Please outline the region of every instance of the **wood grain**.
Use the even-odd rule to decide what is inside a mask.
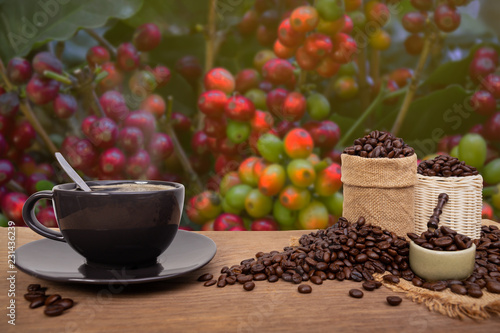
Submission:
[[[236,264],[260,251],[280,250],[289,244],[291,237],[299,237],[305,231],[255,232],[200,232],[216,241],[218,251],[212,262],[198,271],[177,279],[140,285],[106,285],[102,286],[55,283],[38,279],[19,271],[16,275],[16,327],[7,324],[6,310],[9,300],[7,296],[7,230],[3,227],[0,231],[0,332],[30,332],[34,331],[53,332],[269,332],[321,332],[344,331],[368,332],[373,331],[394,332],[498,332],[500,328],[500,318],[496,317],[480,322],[469,320],[456,320],[428,311],[425,306],[416,304],[405,298],[399,307],[389,307],[384,299],[395,293],[383,287],[373,292],[365,292],[363,299],[353,299],[347,295],[350,288],[361,288],[360,284],[350,281],[327,281],[321,286],[314,286],[311,294],[298,294],[296,285],[280,281],[273,284],[266,281],[257,283],[253,292],[245,292],[239,284],[223,288],[205,287],[195,279],[207,271],[217,276],[223,266]],[[57,293],[75,300],[77,304],[60,317],[46,317],[41,309],[29,309],[27,301],[22,298],[29,283],[40,283],[49,288],[47,293]],[[16,228],[17,248],[41,237],[26,228]]]

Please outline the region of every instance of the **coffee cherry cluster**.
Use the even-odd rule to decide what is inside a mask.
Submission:
[[[81,135],[76,131],[64,139],[57,135],[51,137],[72,165],[88,177],[103,179],[142,178],[179,180],[179,178],[163,173],[165,160],[172,155],[173,145],[169,136],[157,131],[157,120],[165,114],[165,102],[161,96],[152,94],[155,89],[166,84],[170,78],[170,69],[161,65],[152,68],[140,62],[140,52],[147,52],[157,47],[161,40],[160,30],[155,24],[147,23],[138,27],[131,41],[119,45],[116,50],[116,58],[112,59],[110,51],[102,46],[90,47],[86,56],[88,67],[73,73],[66,72],[62,62],[52,53],[45,51],[35,54],[31,61],[23,58],[13,58],[8,62],[5,73],[8,81],[4,86],[0,86],[0,190],[1,224],[10,219],[23,226],[21,211],[27,196],[41,189],[51,189],[56,181],[53,166],[43,161],[53,159],[37,152],[37,136],[32,119],[28,120],[19,110],[23,107],[34,109],[52,122],[54,132],[66,131],[69,123],[81,122]],[[78,80],[82,74],[89,75],[91,88],[95,88],[99,96],[100,110],[88,103],[89,95],[80,100],[82,82]],[[56,226],[55,217],[51,205],[42,205],[37,214],[40,221],[51,228]],[[189,118],[174,112],[172,120],[175,129],[180,131],[190,127]],[[132,113],[129,107],[140,108]]]
[[[192,198],[188,204],[187,213],[190,219],[198,223],[213,224],[213,230],[246,230],[245,216],[254,221],[250,223],[250,230],[271,230],[296,228],[307,229],[326,228],[335,215],[341,215],[342,197],[337,191],[341,188],[340,173],[340,165],[323,160],[313,153],[314,143],[312,135],[304,128],[296,128],[289,131],[283,139],[271,133],[265,133],[257,140],[257,150],[262,157],[250,156],[240,164],[237,171],[227,173],[220,182],[219,193],[207,191]]]
[[[432,0],[411,0],[411,5],[417,10],[406,13],[403,17],[402,22],[403,28],[411,34],[406,38],[404,45],[408,54],[417,55],[421,53],[424,45],[424,35],[431,23],[440,31],[446,33],[450,33],[454,31],[460,26],[461,20],[461,16],[456,7],[467,5],[469,1],[454,0],[448,1],[436,2]]]

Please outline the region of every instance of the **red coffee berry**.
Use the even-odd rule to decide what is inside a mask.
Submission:
[[[106,116],[117,122],[121,122],[129,114],[129,110],[126,104],[125,99],[121,93],[117,91],[108,91],[101,96],[99,100],[101,106]]]
[[[259,21],[259,17],[258,13],[254,10],[250,9],[244,14],[240,22],[237,27],[241,35],[246,36],[253,34],[257,28]]]
[[[150,72],[154,75],[157,87],[161,87],[164,86],[170,81],[171,75],[170,69],[167,67],[162,65],[158,65]]]
[[[209,90],[204,92],[199,96],[198,101],[198,106],[201,112],[205,114],[210,117],[221,117],[224,113],[224,109],[226,105],[227,101],[227,97],[225,93],[219,90]]]
[[[283,46],[294,48],[300,45],[303,41],[305,37],[305,34],[297,31],[292,28],[291,24],[289,19],[284,19],[278,28],[278,39]]]
[[[158,163],[169,157],[174,151],[174,146],[170,136],[164,133],[155,133],[152,138],[150,143],[148,147],[149,156],[153,162]]]
[[[290,92],[287,96],[283,103],[283,113],[280,115],[282,119],[292,122],[300,120],[305,113],[307,104],[305,97],[301,93],[297,92]]]
[[[476,113],[486,116],[491,116],[496,110],[496,101],[494,97],[490,92],[486,91],[476,91],[471,97],[470,103]]]
[[[236,75],[235,82],[235,90],[240,93],[243,94],[249,90],[258,87],[260,80],[260,76],[258,72],[254,69],[243,69]]]
[[[139,149],[143,148],[144,142],[144,136],[142,132],[139,128],[135,127],[123,127],[118,134],[117,143],[119,146],[126,154],[131,155],[138,151]]]
[[[104,117],[94,121],[90,127],[88,138],[96,147],[103,149],[111,147],[115,144],[118,134],[118,127],[114,121],[109,118]]]
[[[315,70],[317,74],[325,78],[329,78],[335,75],[339,70],[341,66],[342,65],[334,61],[332,57],[327,56],[321,60]]]
[[[156,120],[154,116],[148,112],[140,110],[129,113],[123,122],[123,126],[134,126],[139,128],[142,132],[144,136],[145,142],[147,145],[156,130]]]
[[[333,46],[332,53],[331,53],[334,61],[341,64],[349,63],[357,50],[357,45],[354,39],[350,36],[343,33],[339,33],[334,36],[332,40]]]
[[[481,85],[494,96],[495,100],[500,98],[500,76],[495,74],[490,74],[486,76],[485,80],[481,82]]]
[[[61,61],[55,56],[49,52],[40,52],[33,58],[32,63],[34,71],[39,75],[43,77],[45,69],[59,74],[62,73],[63,65]]]
[[[137,50],[142,51],[150,51],[156,48],[160,44],[161,40],[161,34],[160,30],[156,24],[152,23],[145,23],[138,27],[135,32],[133,36],[133,43],[137,49]]]
[[[220,90],[227,94],[231,94],[235,88],[235,80],[233,76],[229,71],[224,68],[218,67],[220,68],[215,68],[209,71],[205,76],[204,81],[204,85],[206,90]]]
[[[31,101],[37,105],[41,105],[46,104],[55,99],[58,94],[60,85],[58,81],[50,79],[46,79],[41,77],[37,75],[33,75],[26,87],[26,94]]]
[[[101,67],[103,71],[108,73],[108,75],[102,79],[99,83],[99,87],[104,91],[110,90],[113,89],[121,84],[123,80],[123,76],[121,72],[117,70],[114,63],[110,62],[105,62]]]
[[[109,61],[110,60],[110,56],[109,52],[105,47],[101,46],[96,46],[92,47],[87,51],[86,58],[86,59],[90,66],[101,65]]]
[[[447,32],[451,32],[455,30],[459,27],[461,20],[461,16],[458,12],[455,7],[450,6],[446,4],[441,4],[435,9],[434,16],[434,20],[438,28],[442,31]]]
[[[308,36],[305,41],[304,46],[306,52],[313,57],[320,59],[324,57],[332,51],[333,47],[331,39],[327,35],[319,33],[313,33]]]
[[[283,113],[283,103],[286,98],[288,94],[287,90],[282,88],[278,88],[271,91],[267,94],[266,102],[267,108],[272,114],[278,117]]]
[[[212,138],[222,138],[226,136],[226,132],[227,122],[225,117],[215,118],[210,117],[206,117],[204,121],[204,131],[206,135]]]
[[[117,64],[119,68],[125,71],[131,71],[137,69],[139,66],[139,62],[140,60],[138,52],[132,43],[123,43],[118,47],[117,52]]]
[[[474,54],[474,58],[484,58],[482,57],[490,58],[493,62],[494,60],[495,65],[498,65],[499,61],[498,56],[499,56],[497,52],[493,47],[485,46],[476,50]]]
[[[474,82],[479,82],[487,76],[495,71],[496,67],[495,62],[491,58],[487,57],[482,57],[480,58],[473,58],[470,64],[469,69],[469,75]]]
[[[292,57],[295,53],[295,48],[286,46],[281,43],[279,39],[277,39],[274,44],[273,46],[273,50],[277,57],[283,59],[288,59]]]
[[[7,75],[12,84],[16,85],[20,85],[24,84],[29,81],[32,75],[32,68],[30,63],[26,59],[15,57],[10,60],[7,66]]]
[[[103,152],[99,158],[99,171],[105,175],[115,175],[120,174],[124,170],[126,163],[126,158],[124,154],[120,149],[116,148],[109,148]]]
[[[24,120],[17,124],[12,134],[11,140],[12,144],[16,149],[20,150],[24,150],[30,147],[34,142],[36,138],[36,132],[32,125],[26,120]]]
[[[262,69],[263,78],[271,83],[276,85],[285,84],[293,80],[294,74],[294,69],[292,65],[286,60],[274,58],[266,62]]]
[[[411,33],[416,33],[423,32],[423,31],[425,27],[426,17],[420,12],[410,12],[406,14],[405,14],[402,19],[402,24],[405,30]]]
[[[194,133],[192,138],[191,141],[191,147],[194,153],[199,155],[203,155],[209,152],[208,138],[207,134],[203,131],[199,131]]]
[[[54,112],[56,116],[62,119],[66,119],[70,117],[77,112],[78,105],[76,100],[73,95],[65,94],[58,94],[54,101],[53,106]]]
[[[315,58],[308,53],[303,46],[302,46],[297,49],[295,56],[297,63],[301,69],[308,71],[316,69],[316,68],[318,64],[318,59]]]
[[[250,121],[253,117],[255,113],[255,107],[253,103],[247,98],[243,96],[233,96],[227,100],[225,108],[225,115],[229,118],[233,120],[240,121]]]

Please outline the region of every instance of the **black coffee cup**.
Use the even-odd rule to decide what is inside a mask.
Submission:
[[[119,180],[121,181],[96,181],[86,182],[94,190],[90,192],[81,191],[74,183],[58,185],[51,191],[40,191],[29,197],[23,208],[23,217],[27,225],[37,233],[50,239],[67,242],[74,250],[86,258],[87,264],[92,265],[116,267],[132,267],[152,265],[156,263],[157,257],[165,251],[176,235],[181,217],[184,200],[184,186],[178,183],[157,181]],[[44,227],[36,218],[34,210],[36,202],[42,199],[52,199],[60,232]]]

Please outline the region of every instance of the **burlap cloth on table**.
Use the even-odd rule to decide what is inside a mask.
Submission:
[[[415,186],[417,182],[417,155],[397,159],[379,158],[365,158],[342,154],[342,174],[341,179],[343,183],[344,198],[343,209],[343,216],[353,223],[357,221],[360,217],[364,217],[368,223],[394,232],[399,235],[405,235],[409,232],[414,232],[414,212]]]
[[[395,292],[405,293],[405,296],[414,302],[425,305],[431,311],[437,312],[452,318],[463,319],[467,317],[477,320],[489,319],[493,315],[500,315],[500,294],[494,294],[482,289],[484,295],[480,298],[475,298],[468,296],[463,296],[453,293],[448,289],[441,292],[431,291],[427,289],[414,286],[411,282],[401,279],[399,284],[395,285],[383,281],[383,275],[390,273],[386,272],[385,274],[373,274],[375,280],[379,281],[386,287]],[[293,237],[290,240],[290,246],[299,246],[299,238]],[[488,225],[494,224],[500,227],[500,224],[491,221],[483,220],[483,224]]]

